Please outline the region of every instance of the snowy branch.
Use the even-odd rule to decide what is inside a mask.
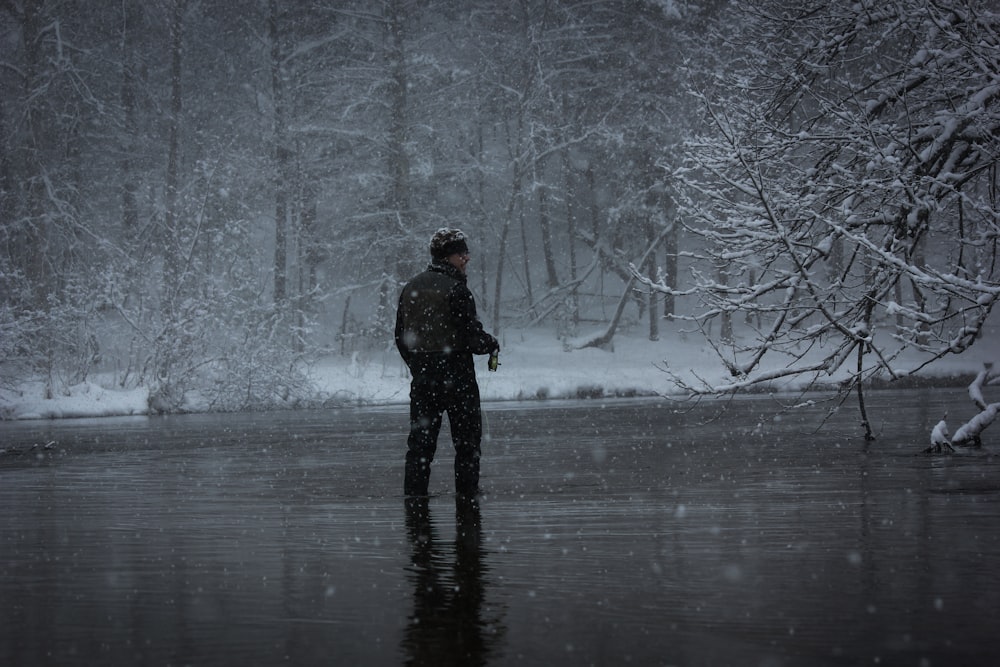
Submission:
[[[1000,374],[994,372],[992,364],[986,364],[968,388],[970,397],[980,412],[956,431],[952,439],[952,445],[968,445],[977,446],[981,445],[981,433],[994,422],[1000,410],[1000,401],[990,404],[986,403],[982,391],[984,385],[997,378]]]

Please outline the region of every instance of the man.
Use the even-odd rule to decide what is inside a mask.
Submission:
[[[412,376],[410,399],[410,428],[404,478],[404,493],[408,496],[427,496],[431,464],[435,454],[443,413],[448,413],[455,453],[454,468],[456,494],[472,497],[478,493],[482,429],[480,397],[473,361],[473,354],[489,354],[499,350],[497,339],[485,332],[477,314],[474,299],[467,285],[466,268],[470,258],[466,235],[459,229],[441,228],[432,237],[430,243],[431,263],[426,270],[407,283],[400,294],[395,330],[395,343]]]

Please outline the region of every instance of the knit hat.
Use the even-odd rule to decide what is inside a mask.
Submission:
[[[431,255],[434,260],[443,260],[454,254],[464,254],[469,252],[466,234],[459,229],[445,228],[440,228],[434,234],[431,239],[429,248]]]

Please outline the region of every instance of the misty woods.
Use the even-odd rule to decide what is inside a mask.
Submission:
[[[642,328],[655,341],[666,319],[706,336],[731,380],[682,391],[732,391],[798,374],[821,380],[849,369],[847,388],[906,374],[893,363],[900,350],[919,350],[927,363],[972,346],[1000,293],[997,277],[1000,17],[976,0],[832,3],[653,0],[574,3],[551,0],[334,3],[22,0],[0,3],[0,240],[0,368],[6,386],[40,378],[52,393],[99,373],[123,387],[148,386],[158,409],[171,410],[190,389],[212,396],[217,410],[247,409],[317,400],[305,370],[317,356],[388,348],[400,282],[424,264],[431,231],[455,225],[471,233],[479,250],[471,282],[489,328],[546,326],[569,347],[610,344],[620,327]]]

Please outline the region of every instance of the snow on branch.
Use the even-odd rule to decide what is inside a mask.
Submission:
[[[953,437],[949,440],[948,435],[948,429],[945,419],[940,420],[931,433],[931,445],[923,451],[927,453],[939,453],[945,450],[954,451],[954,446],[982,447],[981,435],[996,419],[1000,409],[1000,402],[986,403],[983,393],[984,385],[991,384],[1000,377],[1000,373],[994,372],[992,363],[986,363],[968,388],[970,398],[979,411],[976,415],[956,430]]]
[[[995,402],[987,405],[982,392],[983,386],[1000,377],[1000,373],[994,372],[992,363],[988,363],[969,386],[969,396],[980,412],[956,431],[952,440],[952,445],[981,446],[981,433],[995,420],[1000,409],[1000,402]]]

